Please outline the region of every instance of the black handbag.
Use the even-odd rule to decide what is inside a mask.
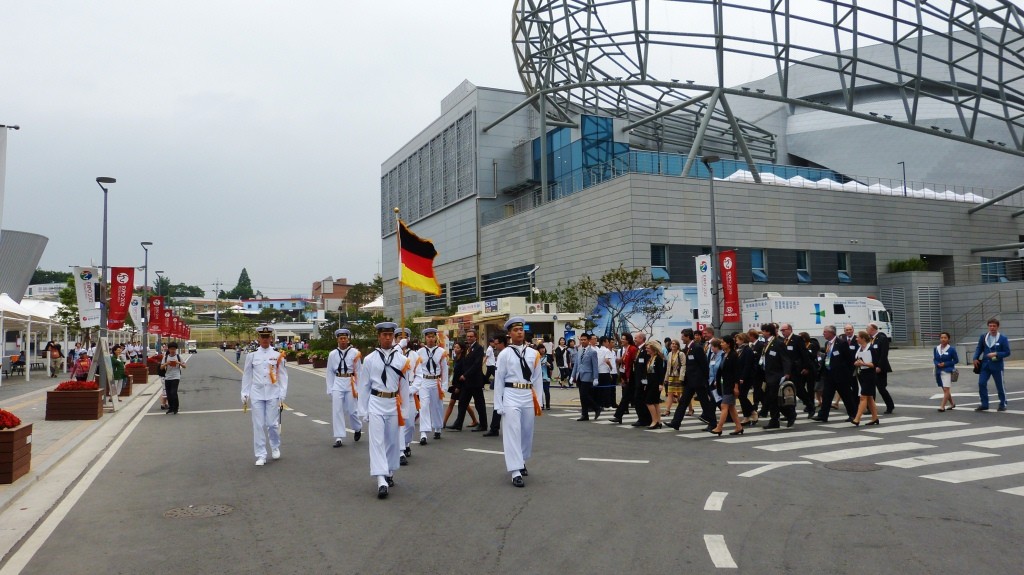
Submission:
[[[981,367],[980,363],[978,363],[974,365],[973,369],[973,373],[976,374],[980,374],[981,368]]]

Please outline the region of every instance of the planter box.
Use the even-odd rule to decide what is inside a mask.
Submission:
[[[126,368],[126,377],[131,384],[136,385],[143,385],[148,383],[148,379],[150,374],[148,368],[143,367],[141,368]]]
[[[127,397],[131,396],[132,390],[132,380],[126,377],[125,382],[124,381],[120,394],[119,392],[119,397]]]
[[[300,365],[307,365],[312,363],[312,362],[309,358],[305,357],[297,359],[297,363]]]
[[[159,365],[160,364],[148,363],[147,362],[147,367],[148,375],[158,375]]]
[[[31,454],[32,424],[23,424],[16,428],[0,430],[0,484],[10,484],[26,474],[30,470]]]
[[[312,364],[313,368],[326,368],[327,364],[327,359],[313,359]]]
[[[46,411],[45,420],[96,420],[102,416],[103,410],[101,390],[92,390],[88,391],[47,391]]]

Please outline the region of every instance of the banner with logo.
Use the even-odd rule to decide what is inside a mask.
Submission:
[[[149,312],[148,317],[150,321],[148,329],[149,333],[156,335],[161,335],[163,312],[163,308],[164,300],[163,296],[150,296],[149,301]]]
[[[100,289],[100,275],[97,267],[75,267],[74,270],[77,301],[79,312],[79,321],[82,328],[98,327],[100,323],[101,311],[97,305]]]
[[[698,312],[697,321],[702,324],[707,325],[711,325],[713,316],[713,300],[712,291],[714,287],[712,283],[712,274],[711,257],[708,255],[701,255],[696,257],[697,287],[697,306]]]
[[[133,296],[130,301],[129,308],[129,315],[137,329],[141,329],[143,325],[142,320],[142,296]]]
[[[127,314],[132,295],[134,275],[134,267],[110,267],[111,280],[109,284],[109,304],[107,318],[107,329],[122,329]]]
[[[171,336],[174,325],[173,321],[174,317],[173,311],[169,309],[162,309],[162,317],[160,327],[160,334],[163,336]]]
[[[736,252],[732,250],[719,251],[719,275],[722,286],[723,298],[723,322],[741,322],[736,260]]]

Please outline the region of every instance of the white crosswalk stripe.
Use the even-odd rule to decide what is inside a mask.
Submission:
[[[1013,463],[982,467],[952,471],[920,476],[924,478],[937,480],[952,483],[960,483],[1007,476],[1013,475],[1024,474],[1024,462]]]
[[[998,457],[998,454],[973,451],[956,451],[952,452],[939,453],[894,460],[878,462],[878,465],[888,466],[906,469],[914,468],[923,466],[972,460],[993,457]]]
[[[976,447],[987,448],[991,449],[1024,445],[1024,436],[1016,436],[1012,437],[1009,437],[991,440],[987,440],[974,442],[967,442],[965,445]]]
[[[860,435],[846,435],[803,441],[798,441],[769,445],[763,445],[753,446],[758,449],[775,452],[821,447],[835,445],[876,441],[882,439],[876,437]]]
[[[974,427],[949,431],[939,432],[910,436],[910,437],[927,440],[939,440],[990,434],[1001,433],[1016,431],[1022,431],[1018,428],[1002,426],[991,426],[989,427]]]
[[[1001,493],[1006,493],[1014,495],[1024,496],[1024,486],[1019,487],[1011,488],[1000,490]]]
[[[935,421],[931,422],[925,422],[892,426],[884,426],[884,425],[868,427],[865,431],[882,434],[906,432],[924,429],[954,427],[968,425],[967,423],[954,421]],[[862,426],[867,422],[862,422]]]
[[[801,457],[824,463],[871,456],[880,454],[933,448],[936,446],[911,442],[906,443],[886,444],[874,445],[870,446],[832,451],[823,453],[802,455]]]
[[[922,419],[918,417],[902,416],[895,417],[882,417],[881,419],[882,425],[888,425],[894,423],[903,423],[913,421],[919,421]],[[822,423],[821,425],[838,427],[845,426],[853,426],[850,422],[845,421],[845,417],[839,420],[830,419],[827,423]]]
[[[790,434],[770,434],[758,433],[750,434],[746,431],[744,435],[726,438],[725,437],[714,440],[717,442],[740,443],[761,442],[788,438]],[[836,432],[819,429],[812,429],[812,430],[792,432],[792,437],[802,437],[831,434]]]

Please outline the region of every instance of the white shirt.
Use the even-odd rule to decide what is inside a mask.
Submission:
[[[260,347],[255,351],[246,355],[242,378],[242,398],[248,397],[254,400],[269,400],[278,399],[283,402],[286,396],[288,383],[288,377],[284,355],[270,347],[266,348]]]
[[[855,355],[856,359],[860,359],[866,364],[872,363],[872,356],[869,345],[863,348],[858,347]],[[858,366],[859,369],[871,369],[866,366]]]
[[[539,353],[534,349],[528,346],[514,346],[510,345],[499,354],[496,363],[496,368],[494,394],[494,408],[497,413],[503,413],[505,406],[530,407],[529,413],[533,413],[534,392],[543,384]],[[531,375],[528,379],[524,377],[520,360],[517,352],[523,357],[531,371]],[[520,389],[511,387],[512,383],[528,382],[533,384],[533,389]]]
[[[495,356],[493,346],[487,346],[485,350],[485,367],[494,367],[496,364]]]
[[[344,350],[337,348],[331,351],[328,358],[326,369],[326,381],[327,393],[330,394],[334,391],[352,391],[355,380],[361,366],[361,354],[354,346],[350,346]],[[337,376],[338,372],[353,374],[350,376]],[[342,359],[344,359],[344,367],[342,367]]]
[[[363,359],[361,368],[357,376],[357,382],[359,390],[359,404],[357,415],[364,419],[368,414],[383,415],[397,415],[397,405],[396,398],[387,398],[371,395],[373,390],[392,393],[398,392],[404,402],[409,394],[408,374],[411,367],[410,361],[397,349],[385,350],[378,348]],[[408,406],[403,405],[403,410],[407,410]]]
[[[423,389],[434,388],[438,390],[447,385],[448,377],[448,356],[447,351],[440,347],[429,348],[424,346],[417,351],[417,361],[414,372],[415,374],[412,386],[414,394]],[[432,357],[433,362],[429,361]]]
[[[597,346],[598,370],[599,374],[609,374],[616,373],[617,360],[614,351],[610,350],[603,346]]]

